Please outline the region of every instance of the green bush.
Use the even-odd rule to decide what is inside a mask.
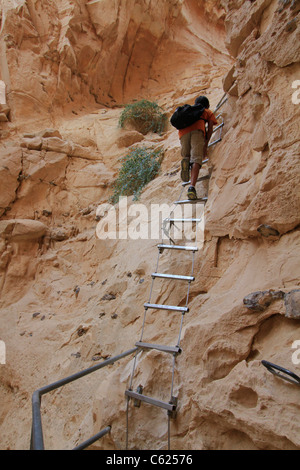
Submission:
[[[143,147],[137,147],[130,151],[131,152],[121,159],[122,165],[119,171],[119,174],[117,179],[113,185],[114,192],[109,201],[114,204],[118,202],[120,196],[129,196],[134,195],[134,200],[138,199],[142,190],[147,183],[154,179],[160,168],[162,157],[162,150],[156,150]]]
[[[145,100],[141,100],[132,104],[128,104],[123,111],[120,117],[119,121],[119,125],[123,127],[127,124],[132,125],[136,130],[140,132],[144,135],[150,132],[158,133],[160,134],[164,131],[166,122],[166,116],[161,108],[156,103]]]

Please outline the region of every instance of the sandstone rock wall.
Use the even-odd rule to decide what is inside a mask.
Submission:
[[[232,5],[226,20],[228,32],[228,50],[237,57],[235,64],[224,79],[224,88],[229,94],[228,104],[224,116],[226,123],[227,134],[214,158],[216,169],[213,176],[215,184],[211,194],[210,203],[214,207],[212,216],[208,205],[207,229],[225,236],[248,237],[256,234],[257,228],[260,224],[270,224],[282,234],[288,232],[299,225],[299,160],[299,106],[293,102],[293,84],[299,75],[299,49],[293,47],[299,40],[299,28],[290,28],[290,24],[296,24],[298,16],[298,8],[293,4],[284,4],[281,8],[277,2],[263,1],[252,3],[248,1],[235,10]],[[226,195],[229,190],[230,195],[225,204],[219,203],[218,197]],[[236,17],[245,19],[237,23]],[[281,53],[277,53],[279,43]]]
[[[224,55],[224,45],[220,39],[223,34],[220,24],[224,9],[213,7],[209,1],[204,9],[198,1],[192,1],[187,5],[180,0],[169,1],[127,0],[112,2],[104,0],[81,1],[65,0],[50,1],[44,0],[20,0],[2,6],[2,29],[0,50],[1,62],[1,79],[6,83],[11,111],[11,119],[27,130],[32,131],[38,114],[37,130],[41,124],[50,127],[54,120],[66,112],[77,113],[85,110],[91,105],[118,105],[133,99],[146,98],[165,91],[178,91],[185,95],[190,86],[189,82],[192,74],[204,77],[217,61],[220,75],[225,72],[227,59]],[[194,62],[193,70],[187,73],[186,66]],[[214,60],[210,55],[214,50]]]
[[[134,144],[163,148],[164,154],[160,175],[144,189],[139,202],[150,212],[152,204],[173,203],[181,189],[179,174],[180,149],[177,134],[170,126],[162,136],[119,129],[118,120],[124,103],[139,97],[157,100],[169,115],[180,102],[191,102],[199,94],[208,94],[213,109],[225,91],[228,98],[221,111],[225,122],[222,141],[209,151],[209,164],[203,167],[201,175],[211,174],[209,184],[198,184],[198,194],[209,194],[205,210],[205,241],[195,260],[195,281],[190,288],[190,312],[185,316],[181,345],[183,353],[177,358],[174,381],[178,405],[177,421],[171,422],[171,449],[299,449],[299,388],[271,375],[260,363],[263,358],[299,373],[295,344],[299,339],[299,103],[293,99],[293,83],[299,79],[299,2],[274,0],[172,1],[128,0],[124,1],[12,0],[1,4],[0,78],[6,85],[7,120],[0,123],[1,133],[0,257],[0,338],[6,342],[7,362],[0,366],[2,448],[28,449],[31,423],[30,399],[34,390],[131,348],[140,337],[144,303],[148,299],[157,251],[155,239],[100,240],[96,235],[97,224],[109,208],[107,203],[120,159]],[[130,358],[42,398],[42,412],[46,449],[70,449],[110,423],[112,432],[93,446],[97,449],[124,449],[126,438],[126,401],[123,393],[128,386],[133,362]],[[167,418],[164,412],[143,404],[140,408],[129,407],[129,449],[166,449],[167,439]],[[143,384],[145,394],[169,401],[171,360],[153,351],[138,356],[134,385]],[[157,312],[148,318],[145,328],[145,342],[175,345],[180,321],[176,313]],[[186,288],[159,280],[153,293],[158,303],[184,305]],[[162,253],[160,271],[189,275],[190,258],[178,253]],[[136,205],[129,199],[129,208],[134,212]]]

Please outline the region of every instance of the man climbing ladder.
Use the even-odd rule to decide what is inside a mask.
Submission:
[[[174,385],[176,358],[182,352],[180,344],[184,317],[189,311],[190,284],[195,280],[194,272],[195,262],[195,254],[198,250],[197,230],[195,234],[195,245],[177,245],[170,236],[170,232],[167,228],[173,226],[174,222],[194,223],[202,220],[196,218],[174,219],[174,208],[169,217],[164,220],[162,226],[162,238],[161,243],[157,245],[158,253],[155,272],[151,273],[152,281],[148,302],[144,303],[144,317],[140,339],[134,344],[138,349],[135,354],[129,386],[125,393],[127,398],[126,419],[126,451],[129,444],[129,403],[132,398],[135,407],[139,408],[142,403],[166,410],[168,418],[168,451],[171,447],[171,419],[176,419],[178,403],[178,398],[174,393]],[[187,105],[177,108],[170,120],[172,125],[177,129],[186,141],[182,142],[182,156],[185,161],[182,165],[181,177],[188,185],[189,177],[190,159],[192,164],[192,176],[191,183],[195,186],[203,157],[206,157],[208,143],[213,132],[213,127],[217,122],[215,116],[209,109],[209,103],[207,97],[198,97],[194,106]],[[137,357],[140,352],[153,350],[172,355],[172,360],[170,400],[166,401],[144,393],[144,386],[140,383],[134,392],[133,384],[139,376],[136,370],[137,366]],[[177,312],[180,322],[176,345],[170,345],[151,343],[151,337],[145,342],[147,322],[146,318],[152,311]],[[160,298],[160,294],[153,289],[154,283],[158,279],[168,282],[187,283],[185,305],[182,296],[180,304],[170,305],[153,302],[152,297]],[[180,253],[188,253],[192,254],[190,275],[186,276],[178,273],[158,272],[161,257],[165,251],[176,250]],[[194,201],[203,203],[207,198],[196,199],[191,196],[189,201],[181,200],[181,194],[185,185],[183,183],[179,198],[174,204],[189,203]],[[215,130],[220,129],[220,136],[209,145],[213,145],[221,140],[221,134],[224,123],[223,121]],[[218,110],[226,101],[225,94],[214,111]],[[163,240],[165,234],[169,240],[170,244],[165,244]],[[206,132],[205,125],[208,121],[208,131]],[[147,324],[153,325],[154,319]],[[160,390],[162,383],[158,383]],[[166,267],[166,258],[163,263]],[[199,179],[208,178],[205,176]],[[162,374],[162,367],[159,372]],[[196,135],[196,139],[191,138]],[[188,164],[185,166],[186,160]]]
[[[181,163],[181,178],[183,182],[188,182],[190,179],[190,166],[191,168],[191,182],[187,194],[188,199],[193,200],[197,199],[197,195],[195,187],[200,169],[202,165],[202,159],[207,157],[207,150],[209,141],[213,132],[213,126],[218,124],[215,115],[209,108],[210,104],[208,98],[204,96],[199,96],[195,101],[195,105],[191,107],[195,110],[198,109],[198,115],[195,122],[188,126],[179,129],[179,135],[181,147],[181,154],[182,158]],[[208,128],[206,131],[206,121],[208,124]]]

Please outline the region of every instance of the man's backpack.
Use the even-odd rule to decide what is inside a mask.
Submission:
[[[205,108],[202,104],[196,105],[189,105],[187,104],[182,106],[178,107],[170,119],[171,124],[177,129],[180,130],[190,126],[200,119],[204,119],[201,117],[205,109]]]

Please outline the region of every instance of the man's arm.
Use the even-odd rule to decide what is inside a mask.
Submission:
[[[213,132],[213,125],[214,125],[212,121],[208,121],[208,128],[206,136],[207,145],[208,144]]]
[[[213,125],[214,125],[212,121],[208,121],[208,129],[206,133],[205,143],[204,148],[204,153],[203,158],[207,158],[207,154],[208,144],[212,135],[213,131]]]

